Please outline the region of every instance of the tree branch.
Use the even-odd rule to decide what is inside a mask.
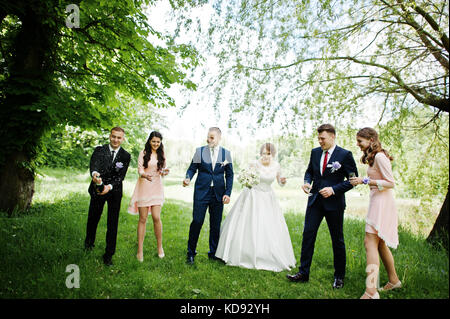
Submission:
[[[408,25],[415,29],[419,37],[430,52],[441,65],[448,71],[449,69],[449,61],[445,57],[440,54],[440,50],[433,46],[433,45],[428,38],[423,29],[410,15],[410,13],[404,6],[402,0],[396,0],[400,3],[400,7],[401,7],[405,14],[401,14],[397,9],[393,8],[394,11],[400,16],[404,18]]]
[[[438,24],[437,23],[432,17],[421,8],[419,6],[415,6],[414,8],[416,12],[417,12],[425,18],[425,19],[433,29],[441,35],[441,40],[443,44],[445,49],[449,52],[449,39],[444,32],[441,31]]]
[[[388,66],[373,62],[366,61],[357,59],[353,57],[345,56],[339,57],[315,58],[301,59],[290,64],[286,65],[278,65],[267,68],[248,67],[241,65],[236,66],[249,69],[260,71],[269,71],[287,68],[307,62],[320,61],[350,61],[358,64],[370,66],[382,69],[386,71],[396,79],[396,84],[402,88],[406,92],[411,94],[418,102],[428,105],[433,106],[439,109],[448,113],[450,108],[450,104],[448,99],[441,98],[428,92],[423,96],[420,94],[413,88],[406,84],[398,73],[392,68]]]

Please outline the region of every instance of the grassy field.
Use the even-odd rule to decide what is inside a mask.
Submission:
[[[309,284],[290,283],[286,278],[287,271],[279,272],[259,271],[227,266],[207,259],[209,224],[205,222],[200,236],[196,264],[193,268],[185,264],[188,229],[191,220],[193,187],[184,188],[180,186],[181,176],[173,176],[165,180],[166,202],[162,209],[164,259],[158,259],[152,224],[149,218],[144,248],[144,263],[138,263],[135,257],[137,245],[136,240],[137,216],[128,215],[126,211],[136,178],[135,169],[130,169],[124,185],[124,195],[119,223],[118,240],[113,267],[104,267],[101,258],[105,248],[106,211],[100,221],[95,250],[85,253],[83,246],[89,200],[87,190],[89,178],[87,172],[52,169],[45,169],[38,179],[32,209],[26,214],[15,214],[8,218],[4,212],[0,214],[0,298],[170,298],[203,299],[207,298],[322,299],[352,299],[361,297],[365,286],[365,252],[363,243],[364,227],[363,217],[367,206],[367,195],[352,190],[347,197],[348,206],[344,228],[347,251],[347,275],[344,289],[335,291],[331,287],[333,276],[333,266],[331,242],[326,223],[322,223],[318,234]],[[413,200],[398,200],[401,221],[399,249],[393,251],[398,274],[405,287],[398,291],[383,293],[381,298],[392,299],[408,299],[449,298],[449,258],[444,251],[434,249],[425,242],[423,230],[430,225],[409,227],[408,220],[413,218],[407,214],[418,204]],[[299,259],[306,198],[296,189],[299,183],[291,179],[285,188],[274,185],[285,213],[297,261]],[[66,266],[76,264],[80,270],[80,288],[66,288]],[[236,182],[232,197],[233,202],[238,196],[240,190]],[[386,272],[382,268],[380,278],[381,285],[387,280]],[[226,206],[226,214],[231,206]]]

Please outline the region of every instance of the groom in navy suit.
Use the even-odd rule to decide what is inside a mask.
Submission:
[[[329,124],[323,124],[317,129],[320,147],[314,148],[311,152],[310,161],[304,177],[304,184],[301,188],[309,195],[304,225],[302,246],[299,272],[294,275],[287,275],[288,279],[295,282],[308,282],[317,232],[324,216],[327,222],[332,241],[334,260],[334,277],[333,288],[342,288],[344,284],[346,257],[343,230],[344,211],[346,206],[344,193],[353,188],[349,181],[349,175],[353,173],[358,176],[356,164],[351,152],[340,147],[335,144],[335,128]]]
[[[229,204],[233,181],[233,172],[231,156],[229,151],[219,146],[221,135],[220,129],[216,127],[211,127],[208,132],[207,141],[208,145],[196,149],[194,156],[186,174],[186,178],[183,182],[183,186],[188,186],[195,173],[198,172],[197,178],[195,184],[193,210],[193,219],[190,225],[187,256],[187,264],[193,265],[196,253],[196,247],[207,209],[209,208],[210,222],[209,247],[208,257],[216,260],[215,253],[218,245],[224,204]]]

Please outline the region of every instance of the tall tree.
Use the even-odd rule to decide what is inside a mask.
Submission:
[[[364,115],[375,126],[400,117],[404,118],[411,114],[427,112],[432,114],[427,123],[435,123],[437,119],[442,119],[448,123],[449,103],[449,63],[448,0],[304,0],[300,1],[280,0],[248,0],[226,1],[218,0],[213,2],[217,13],[213,18],[209,32],[210,48],[219,61],[220,75],[211,83],[215,87],[217,106],[226,97],[236,117],[243,112],[254,114],[261,125],[271,124],[276,117],[284,116],[286,130],[301,127],[310,127],[320,121],[331,121],[337,124],[360,118]],[[437,234],[448,243],[448,195],[439,215],[447,218],[438,218],[432,235]]]
[[[120,102],[132,97],[144,103],[149,103],[156,107],[173,106],[175,101],[165,92],[172,84],[177,83],[190,89],[195,89],[195,84],[188,79],[187,73],[197,65],[199,56],[193,47],[182,44],[176,44],[173,37],[160,34],[149,23],[144,11],[146,6],[152,6],[155,0],[114,1],[97,0],[89,1],[33,0],[11,0],[0,2],[0,136],[0,210],[10,212],[15,209],[24,210],[30,205],[34,190],[34,177],[35,161],[41,136],[55,125],[65,123],[86,128],[110,127],[121,122],[124,113],[132,112],[132,105],[125,105]],[[195,1],[171,2],[173,8],[194,3]],[[66,6],[75,3],[69,9],[66,13]]]

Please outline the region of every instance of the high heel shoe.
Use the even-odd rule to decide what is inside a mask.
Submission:
[[[389,282],[383,287],[378,290],[380,291],[387,291],[395,289],[398,289],[402,287],[402,284],[400,280],[395,284],[391,284],[393,283]]]
[[[136,257],[139,262],[143,262],[144,259],[143,256],[141,257],[140,258],[137,254]]]
[[[164,249],[160,255],[158,252],[158,257],[161,259],[165,257],[164,251]]]
[[[364,292],[364,293],[361,297],[360,299],[380,299],[379,293],[377,292],[376,292],[372,295],[371,296],[368,292]],[[369,298],[364,298],[362,297],[366,296]]]

